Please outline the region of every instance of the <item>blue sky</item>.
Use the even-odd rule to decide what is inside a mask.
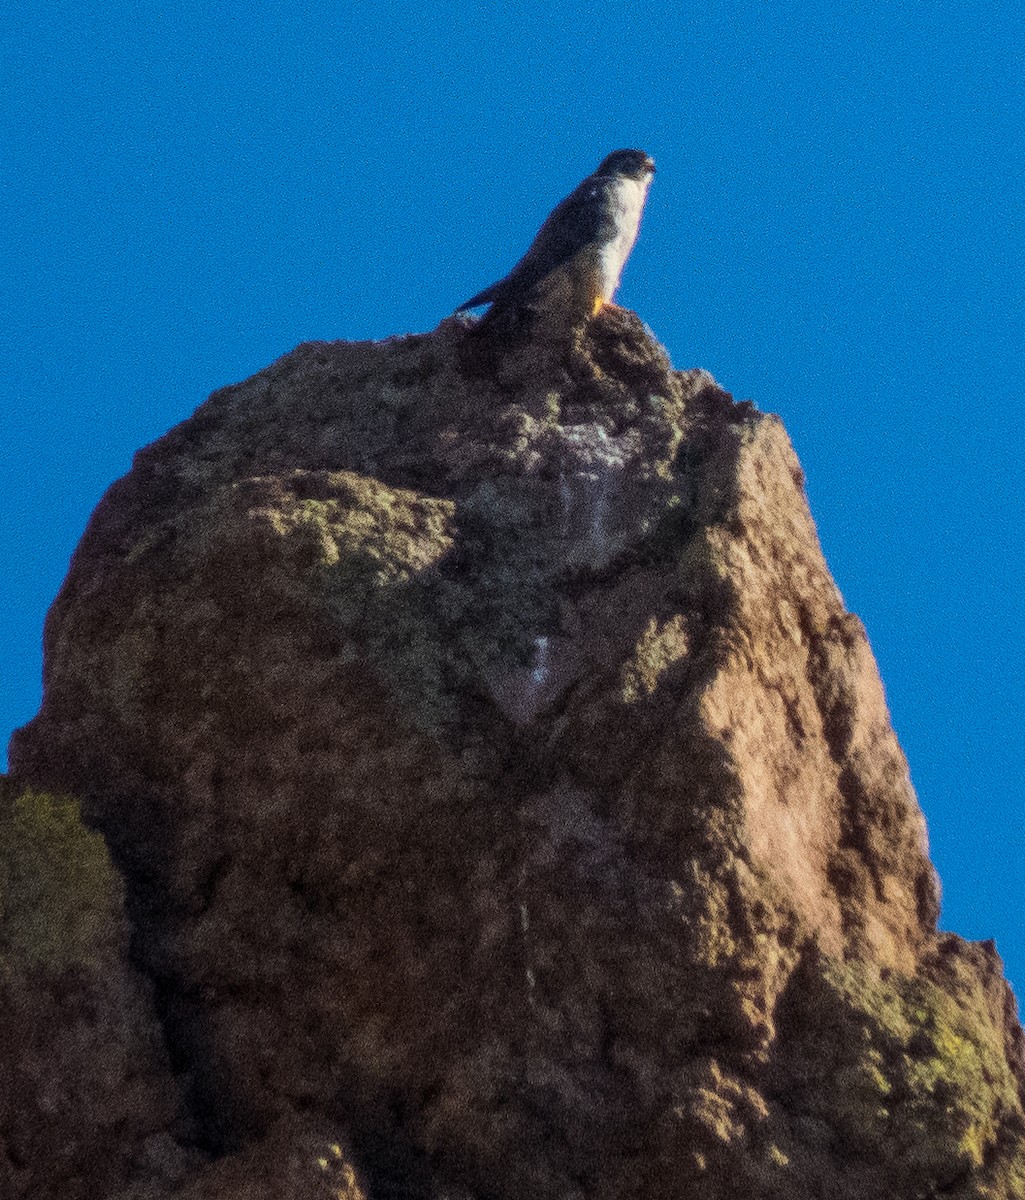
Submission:
[[[701,2],[398,3],[137,3],[58,0],[17,8],[0,36],[6,133],[0,159],[7,213],[1,226],[3,459],[0,742],[39,705],[40,627],[92,507],[138,448],[190,413],[212,389],[247,376],[305,339],[374,338],[427,329],[517,260],[548,210],[614,147],[641,146],[659,165],[640,239],[617,298],[640,313],[682,368],[705,366],[735,395],[782,415],[801,458],[825,553],[849,606],[865,620],[925,813],[945,892],[943,924],[971,938],[995,936],[1013,981],[1025,986],[1023,761],[1025,692],[1021,421],[1025,172],[1025,18],[1018,4]]]

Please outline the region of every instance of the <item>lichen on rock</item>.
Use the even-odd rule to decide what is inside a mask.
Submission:
[[[8,977],[39,967],[52,973],[77,967],[97,967],[117,929],[123,900],[121,881],[112,866],[102,836],[81,824],[78,801],[29,789],[20,792],[6,785],[0,792],[0,970]]]
[[[780,1005],[779,1055],[783,1066],[773,1085],[792,1122],[813,1120],[848,1157],[852,1194],[872,1194],[986,1196],[1016,1196],[1025,1192],[1025,1159],[1007,1152],[1024,1134],[1019,1082],[1008,1056],[1002,1024],[994,1022],[971,948],[949,934],[916,977],[882,972],[871,963],[842,962],[812,953],[795,974]]]
[[[122,884],[100,835],[82,825],[75,799],[24,788],[0,778],[0,1151],[0,1195],[16,1200],[82,1200],[110,1196],[131,1179],[145,1181],[153,1196],[178,1182],[177,1165],[189,1157],[171,1135],[182,1115],[149,988],[129,960]],[[161,1164],[147,1161],[146,1145],[163,1138],[174,1153]]]

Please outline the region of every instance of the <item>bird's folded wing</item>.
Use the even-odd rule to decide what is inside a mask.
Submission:
[[[601,177],[588,177],[554,209],[541,227],[529,249],[508,275],[460,306],[458,312],[498,300],[504,292],[522,299],[546,277],[565,263],[587,245],[595,243],[612,234],[613,217],[608,199],[614,181]]]

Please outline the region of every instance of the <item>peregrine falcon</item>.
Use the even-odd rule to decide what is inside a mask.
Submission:
[[[653,159],[641,150],[624,149],[613,152],[550,213],[525,255],[504,278],[474,296],[456,310],[457,314],[486,303],[492,306],[483,320],[490,321],[500,314],[515,315],[523,311],[559,311],[572,322],[596,316],[604,304],[610,302],[637,236],[642,212],[655,167]]]

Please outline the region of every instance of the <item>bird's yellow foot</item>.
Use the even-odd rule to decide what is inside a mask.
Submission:
[[[591,317],[596,316],[601,310],[605,302],[603,297],[599,296],[594,299]]]

